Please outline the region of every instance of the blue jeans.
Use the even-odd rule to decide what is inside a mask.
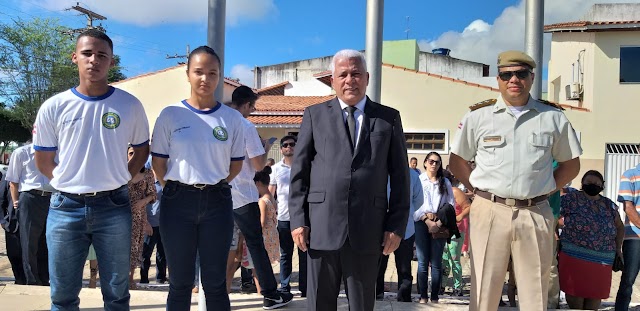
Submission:
[[[104,304],[104,309],[110,311],[129,310],[129,284],[128,279],[132,220],[128,189],[126,185],[112,191],[101,193],[94,197],[59,193],[52,194],[47,221],[46,237],[49,254],[49,266],[52,304],[50,310],[79,310],[79,293],[82,287],[83,270],[90,245],[93,243],[99,265],[100,281]]]
[[[281,286],[280,290],[284,292],[290,292],[291,288],[290,283],[292,272],[292,258],[295,245],[292,238],[290,226],[290,221],[278,221],[277,227],[279,235],[280,249],[281,254],[280,261],[280,280]],[[307,254],[299,249],[298,248],[299,266],[299,289],[304,297],[306,296],[307,288]]]
[[[163,190],[163,197],[161,202],[160,225],[160,230],[164,245],[170,276],[170,288],[167,300],[167,311],[181,311],[190,310],[191,304],[191,290],[194,284],[196,255],[198,252],[200,260],[200,276],[208,310],[230,310],[230,303],[226,288],[226,265],[233,232],[232,201],[230,187],[226,184],[207,187],[201,190],[192,186],[182,185],[169,180]]]
[[[442,258],[446,239],[433,239],[431,235],[428,231],[428,228],[424,222],[420,221],[415,223],[415,239],[418,261],[417,280],[421,299],[427,299],[428,297],[427,291],[428,287],[428,270],[429,262],[431,265],[431,301],[438,301],[442,274]]]
[[[624,311],[628,310],[629,305],[631,298],[634,283],[640,270],[640,240],[624,240],[622,249],[623,253],[624,268],[621,276],[620,283],[615,302],[615,311]]]

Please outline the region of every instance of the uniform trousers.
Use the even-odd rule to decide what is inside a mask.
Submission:
[[[21,241],[22,256],[23,264],[27,285],[49,285],[48,255],[48,251],[46,243],[46,226],[51,194],[45,195],[40,195],[27,192],[21,192],[19,198],[19,207],[20,211],[19,226]]]
[[[470,215],[471,287],[470,310],[492,311],[497,310],[501,296],[510,256],[512,257],[515,276],[518,281],[518,288],[520,310],[546,310],[547,304],[550,273],[553,250],[553,242],[554,216],[547,200],[528,207],[513,207],[493,202],[477,196],[472,205]]]

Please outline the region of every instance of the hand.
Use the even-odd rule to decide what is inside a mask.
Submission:
[[[13,202],[13,208],[16,209],[17,209],[19,205],[19,200],[18,202],[17,200]]]
[[[149,222],[148,221],[144,223],[144,231],[145,235],[149,236],[149,237],[153,236],[153,229]]]
[[[464,218],[460,216],[462,215],[457,215],[456,218],[456,222],[461,222],[463,219]]]
[[[309,231],[310,231],[309,227],[303,226],[304,227],[299,227],[291,231],[292,237],[294,242],[298,248],[304,252],[308,250],[309,235]]]
[[[262,143],[264,147],[265,152],[268,152],[271,148],[273,144],[274,143],[269,143],[269,139],[265,139],[261,141],[263,142]]]
[[[393,232],[384,232],[382,247],[383,245],[383,253],[385,256],[390,254],[396,250],[398,248],[402,238]]]
[[[139,210],[145,208],[146,208],[147,203],[146,200],[141,200],[137,202],[136,203],[133,207],[134,210]]]

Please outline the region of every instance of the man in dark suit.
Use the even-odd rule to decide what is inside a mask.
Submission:
[[[2,173],[0,173],[0,209],[2,213],[0,220],[0,225],[5,231],[5,239],[7,256],[9,259],[15,279],[15,284],[22,285],[26,285],[27,283],[22,258],[22,251],[20,239],[18,220],[18,209],[13,207],[13,201],[10,194],[9,187],[9,181],[2,179]]]
[[[309,107],[305,110],[292,165],[289,206],[293,240],[301,250],[308,251],[308,310],[337,310],[337,298],[342,280],[346,284],[350,310],[373,310],[375,302],[375,290],[378,261],[381,253],[387,255],[395,250],[404,236],[409,210],[409,172],[404,135],[398,111],[371,101],[365,95],[369,77],[363,53],[352,50],[344,50],[337,53],[332,60],[332,85],[337,97],[329,101]],[[387,182],[388,178],[392,187],[387,202]]]

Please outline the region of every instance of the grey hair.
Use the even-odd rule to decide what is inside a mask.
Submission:
[[[345,58],[348,59],[354,59],[352,58],[358,59],[365,69],[366,72],[367,70],[367,66],[365,56],[362,52],[356,50],[348,49],[344,49],[339,51],[333,56],[329,69],[333,76],[335,69],[335,62],[339,59]]]

